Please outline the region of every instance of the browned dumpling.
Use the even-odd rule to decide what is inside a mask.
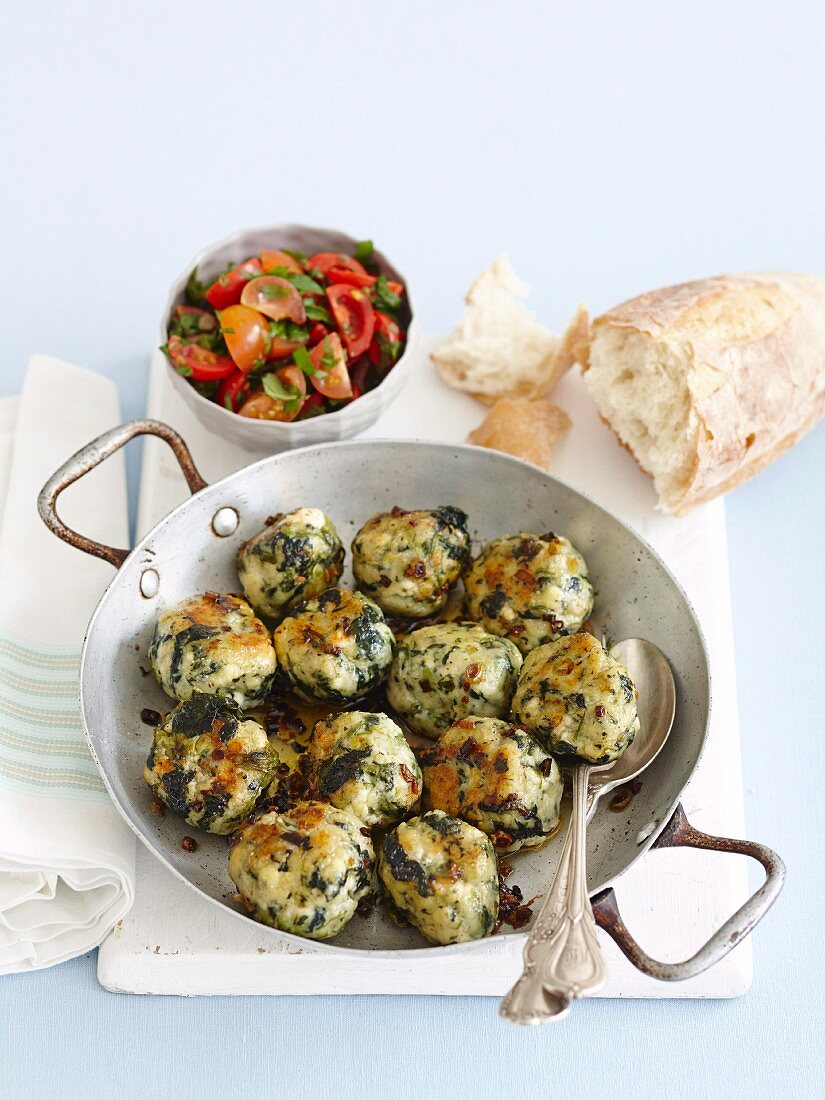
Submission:
[[[468,717],[460,720],[450,727],[424,755],[425,806],[465,819],[489,835],[495,846],[509,853],[542,844],[558,825],[563,784],[558,765],[530,734],[509,722],[490,717]]]
[[[593,605],[593,592],[584,558],[566,538],[551,532],[543,535],[517,534],[493,540],[484,547],[465,577],[466,604],[469,617],[480,622],[489,633],[509,637],[525,654],[535,647],[579,630],[591,612]]]
[[[458,508],[446,506],[434,509],[406,511],[400,508],[373,516],[358,532],[352,544],[353,571],[359,588],[370,595],[387,614],[421,618],[435,614],[445,606],[451,588],[455,586],[469,558],[471,543],[466,514]]]
[[[165,692],[176,699],[187,700],[196,692],[229,698],[243,708],[248,708],[263,700],[272,685],[276,668],[276,656],[268,630],[256,616],[246,600],[233,595],[209,592],[187,599],[160,614],[149,650],[150,665]]]
[[[573,757],[594,764],[602,764],[617,759],[632,741],[639,727],[634,684],[627,670],[590,634],[580,633],[537,648],[525,660],[513,701],[513,715],[556,757]]]

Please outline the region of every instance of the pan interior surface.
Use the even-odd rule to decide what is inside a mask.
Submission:
[[[267,516],[305,506],[321,508],[332,518],[347,549],[356,531],[372,515],[398,505],[407,509],[454,505],[468,512],[475,553],[493,537],[519,532],[539,534],[550,531],[566,535],[585,556],[597,597],[591,623],[611,639],[646,637],[666,654],[674,671],[677,693],[676,721],[666,747],[642,779],[642,788],[623,811],[611,812],[605,799],[589,826],[589,887],[595,893],[624,872],[646,849],[664,825],[698,761],[706,733],[710,707],[707,658],[699,626],[684,594],[654,553],[626,527],[595,504],[538,469],[492,451],[430,443],[367,441],[328,445],[276,455],[206,488],[166,517],[136,548],[105,593],[89,627],[81,677],[82,710],[90,743],[114,800],[147,846],[177,874],[216,903],[238,913],[227,871],[227,840],[194,830],[168,811],[162,818],[151,811],[152,795],[142,776],[153,732],[139,717],[143,708],[167,711],[173,704],[148,673],[148,649],[157,615],[171,604],[204,590],[238,592],[240,587],[234,563],[237,546],[263,528]],[[428,947],[413,929],[398,927],[376,910],[368,917],[356,916],[330,946],[366,950],[456,950]],[[542,848],[515,855],[510,883],[519,885],[526,899],[545,893],[560,852],[563,829]],[[235,508],[241,520],[233,536],[218,537],[211,524],[217,510]],[[141,575],[150,568],[159,576],[158,594],[149,600],[140,593]],[[197,835],[198,847],[192,854],[181,847],[184,835]],[[348,553],[342,584],[352,584]],[[569,817],[569,794],[563,802],[563,825]],[[516,934],[505,926],[499,936]]]

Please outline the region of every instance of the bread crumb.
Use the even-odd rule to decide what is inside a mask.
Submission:
[[[565,411],[545,398],[504,397],[496,401],[481,424],[468,435],[468,442],[500,451],[528,461],[544,469],[550,469],[554,443],[571,428],[571,420]]]

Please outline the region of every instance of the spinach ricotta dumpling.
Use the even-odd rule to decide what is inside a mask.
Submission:
[[[470,555],[470,540],[466,514],[458,508],[445,506],[431,510],[406,511],[397,507],[390,512],[375,515],[359,530],[352,544],[353,569],[359,588],[370,594],[386,613],[414,618],[422,618],[438,613],[446,603],[450,589],[455,586]]]
[[[144,773],[145,780],[169,809],[189,823],[212,833],[228,834],[249,815],[263,797],[275,771],[277,759],[270,750],[266,732],[258,722],[245,718],[237,706],[214,696],[198,694],[179,704],[156,731]]]
[[[455,721],[468,715],[499,717],[507,714],[522,662],[521,652],[510,640],[490,634],[476,623],[439,623],[413,630],[398,643],[388,683],[387,694],[390,704],[415,733],[435,739]]]
[[[368,693],[385,678],[392,660],[394,639],[379,607],[366,597],[346,589],[334,588],[296,606],[273,633],[279,668],[297,693],[310,702],[335,703],[352,701]]]
[[[512,639],[525,654],[537,646],[578,631],[593,608],[593,592],[584,558],[566,538],[550,533],[543,535],[517,534],[496,539],[485,546],[465,576],[466,606],[469,617],[480,622],[489,632]]]
[[[421,771],[415,757],[400,728],[386,714],[357,711],[346,711],[315,724],[308,749],[310,782],[315,796],[337,807],[349,810],[369,826],[385,826],[396,822],[408,812],[418,800],[422,785]]]
[[[513,714],[554,756],[575,758],[594,764],[601,764],[617,759],[633,740],[639,726],[634,685],[629,674],[595,638],[585,632],[536,648],[525,660],[513,702]]]
[[[516,726],[496,718],[470,717],[456,722],[424,756],[425,806],[465,819],[491,837],[495,846],[511,853],[521,848],[538,846],[557,828],[563,784],[558,766],[531,735]]]
[[[333,524],[322,511],[314,508],[300,508],[288,514],[276,516],[261,533],[242,545],[237,556],[237,570],[246,597],[259,614],[279,619],[296,602],[316,596],[337,583],[342,573],[344,549]]]
[[[149,650],[150,665],[165,692],[174,698],[185,701],[197,692],[228,697],[244,709],[254,705],[266,696],[274,678],[276,659],[269,633],[245,600],[237,596],[209,592],[188,599],[165,611],[159,616]]]
[[[499,896],[496,858],[489,838],[482,832],[466,822],[437,810],[433,810],[399,825],[385,836],[378,857],[379,877],[393,907],[427,939],[434,944],[460,943],[482,938],[492,933],[498,914]]]
[[[319,802],[301,802],[284,814],[266,813],[243,828],[229,854],[229,874],[252,915],[258,920],[286,932],[321,940],[339,934],[355,913],[359,901],[371,892],[374,853],[368,832],[362,821],[347,811]]]

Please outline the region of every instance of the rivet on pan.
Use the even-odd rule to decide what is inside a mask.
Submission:
[[[157,595],[159,588],[160,579],[157,571],[152,568],[147,568],[141,575],[139,585],[141,593],[145,598],[150,599]]]
[[[212,520],[212,527],[215,534],[220,537],[226,537],[232,535],[237,529],[239,522],[239,516],[235,509],[231,507],[223,507],[216,512]]]

